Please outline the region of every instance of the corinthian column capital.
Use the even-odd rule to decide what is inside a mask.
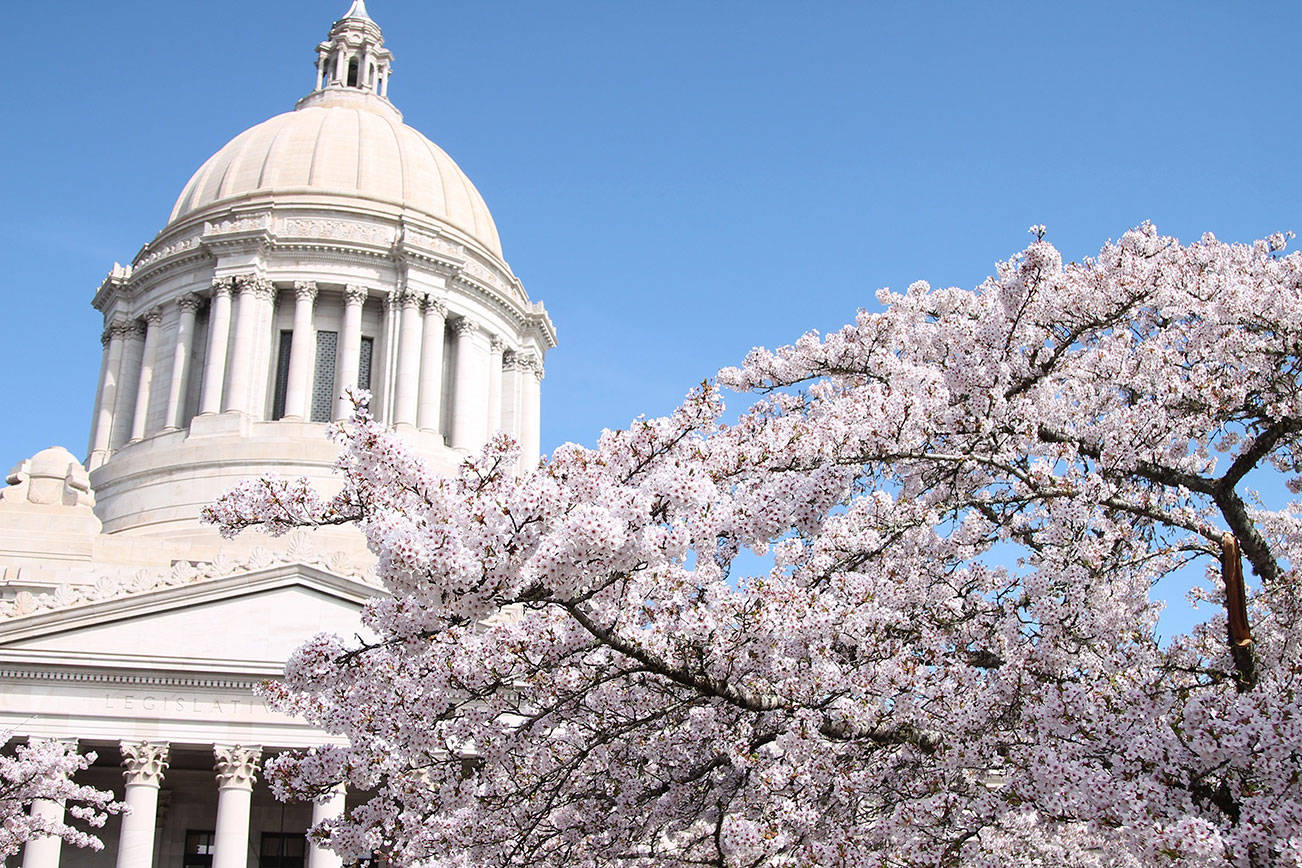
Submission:
[[[168,763],[170,745],[164,742],[150,742],[146,741],[134,742],[124,740],[120,744],[120,748],[124,770],[123,775],[127,784],[144,784],[157,787],[161,782]]]
[[[156,325],[162,322],[163,316],[163,307],[160,305],[151,309],[144,314],[144,319],[148,325]]]
[[[188,293],[179,297],[176,301],[179,308],[183,310],[197,311],[203,305],[203,300],[198,296],[192,293]]]
[[[220,788],[235,787],[245,789],[251,789],[256,777],[262,753],[261,746],[223,745],[214,745],[215,771]]]
[[[344,293],[346,303],[360,305],[364,303],[368,296],[369,292],[365,286],[357,285],[346,285]]]
[[[275,292],[275,288],[271,281],[263,277],[255,276],[247,283],[248,291],[252,293],[256,298],[263,300],[268,300],[274,298]]]
[[[431,293],[426,296],[424,304],[424,309],[427,314],[435,314],[446,317],[447,309],[445,303]]]
[[[295,281],[294,286],[296,298],[300,300],[314,301],[318,293],[317,284],[313,281]]]
[[[479,330],[479,325],[468,317],[463,316],[454,323],[453,328],[456,333],[459,337],[465,337],[471,335]]]

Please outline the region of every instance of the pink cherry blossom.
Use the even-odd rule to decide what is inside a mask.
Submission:
[[[347,860],[383,850],[408,865],[1302,866],[1302,508],[1259,504],[1243,485],[1251,470],[1279,474],[1297,492],[1302,455],[1302,255],[1283,253],[1284,235],[1246,246],[1205,238],[1185,246],[1145,223],[1082,263],[1066,263],[1043,234],[973,291],[915,284],[833,334],[809,333],[779,350],[758,349],[691,393],[673,414],[603,433],[595,449],[564,444],[533,472],[516,473],[516,444],[499,435],[450,479],[437,477],[364,411],[337,429],[344,493],[323,499],[296,481],[256,480],[224,497],[208,514],[227,531],[359,521],[389,593],[364,611],[371,643],[321,635],[298,651],[269,701],[338,736],[340,746],[274,760],[268,776],[282,797],[318,797],[340,782],[367,796],[361,807],[315,831]],[[1209,621],[1186,635],[1159,642],[1154,583],[1192,564],[1206,571],[1196,595]],[[1249,641],[1230,643],[1222,573],[1244,558]],[[734,423],[723,421],[726,392],[750,402]]]
[[[113,793],[74,783],[71,778],[95,760],[95,754],[79,755],[70,744],[55,740],[33,740],[15,747],[12,755],[0,754],[0,858],[17,853],[30,838],[45,835],[56,836],[71,845],[99,850],[103,847],[99,837],[67,821],[72,819],[92,828],[102,827],[108,815],[122,810],[123,806],[113,800]],[[31,812],[32,803],[39,798],[64,804],[69,817],[63,820],[52,820],[40,813]],[[9,741],[9,733],[0,733],[0,744]]]

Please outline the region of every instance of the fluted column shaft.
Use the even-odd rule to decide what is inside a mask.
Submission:
[[[392,421],[393,413],[394,382],[396,378],[396,370],[401,296],[397,291],[390,291],[384,299],[384,333],[382,353],[382,373],[374,387],[373,410],[378,420],[388,423]]]
[[[311,281],[300,281],[295,283],[295,307],[285,399],[284,416],[288,418],[306,419],[310,417],[310,409],[308,403],[315,345],[314,304],[317,294],[317,285]]]
[[[161,334],[162,312],[158,307],[145,314],[146,334],[140,367],[131,435],[131,441],[142,439],[146,434],[149,406],[151,398],[154,369],[156,365]]]
[[[225,379],[227,353],[232,313],[233,281],[214,279],[208,326],[208,343],[201,394],[200,414],[220,413]]]
[[[501,430],[509,434],[519,442],[521,436],[520,417],[521,378],[523,370],[523,363],[519,353],[506,349],[503,360],[501,414]]]
[[[276,289],[271,282],[262,278],[255,278],[253,290],[254,324],[253,329],[253,362],[250,372],[249,395],[245,403],[246,411],[256,419],[264,419],[269,417],[268,391],[272,381],[273,331],[275,309]]]
[[[114,403],[113,422],[110,439],[110,449],[115,450],[125,444],[129,439],[133,430],[133,412],[135,408],[143,353],[145,325],[138,321],[133,321],[126,330],[124,346],[119,368],[118,387]]]
[[[52,835],[43,835],[31,838],[23,847],[22,868],[58,868],[62,846],[62,839]],[[43,799],[33,799],[30,810],[32,815],[41,817],[51,822],[63,822],[65,809],[64,801]]]
[[[100,384],[89,452],[88,468],[93,469],[101,465],[107,458],[109,448],[124,345],[127,325],[120,321],[115,321],[107,327],[102,338],[105,345]]]
[[[267,318],[263,312],[274,300],[274,291],[269,282],[251,275],[235,277],[238,294],[235,310],[233,335],[223,410],[254,413],[254,379],[259,373],[257,363],[263,356],[257,343],[260,327]]]
[[[504,345],[500,338],[494,336],[490,342],[490,355],[489,359],[487,432],[490,437],[502,430],[502,382]]]
[[[521,458],[522,466],[525,470],[536,468],[540,455],[540,389],[543,372],[541,361],[533,354],[526,356],[527,368],[521,375],[522,384],[521,407]]]
[[[179,311],[178,329],[173,353],[165,426],[173,429],[181,427],[185,401],[185,388],[187,376],[189,370],[196,316],[197,311],[202,302],[198,297],[192,294],[188,294],[177,300]]]
[[[123,814],[116,864],[117,868],[151,868],[153,861],[158,795],[164,772],[168,765],[169,744],[156,742],[134,742],[122,741],[120,748],[123,759],[125,786],[125,802],[129,811]]]
[[[424,295],[408,290],[402,293],[397,378],[395,386],[395,410],[392,421],[396,424],[416,425],[417,419],[422,342],[422,321],[420,308]]]
[[[431,296],[426,299],[423,324],[420,371],[420,385],[418,401],[418,428],[438,432],[441,425],[441,412],[445,323],[446,319],[446,309],[443,303]]]
[[[214,836],[214,852],[212,868],[246,868],[249,839],[251,792],[261,757],[261,748],[235,745],[215,745],[214,749],[215,767],[219,788],[218,805]]]
[[[455,326],[457,334],[455,384],[452,412],[452,445],[457,448],[473,451],[480,449],[487,439],[487,423],[488,369],[489,349],[487,336],[472,320],[462,317]]]
[[[313,803],[311,823],[315,826],[324,821],[342,815],[345,809],[345,791],[340,785],[329,798]],[[310,843],[308,853],[307,868],[342,868],[342,859],[332,851]]]
[[[361,329],[363,306],[368,294],[366,287],[350,285],[345,288],[344,301],[345,305],[339,346],[338,375],[339,394],[334,416],[335,420],[349,417],[353,410],[352,402],[346,397],[347,390],[359,386],[359,370],[361,346]],[[373,368],[375,360],[371,359]]]

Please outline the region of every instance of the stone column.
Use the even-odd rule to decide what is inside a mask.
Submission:
[[[233,280],[214,279],[208,325],[208,342],[199,410],[200,414],[213,414],[221,411],[232,309]]]
[[[122,741],[120,747],[123,760],[125,784],[125,802],[129,811],[123,814],[116,863],[117,868],[151,868],[153,862],[158,796],[165,769],[168,765],[169,744],[145,741],[137,742]]]
[[[113,424],[110,440],[110,450],[116,450],[126,443],[134,429],[133,418],[141,369],[145,331],[145,324],[137,320],[130,323],[125,334],[125,341],[119,369],[118,388],[115,400],[113,415]]]
[[[234,314],[233,333],[229,367],[222,410],[248,412],[251,374],[256,348],[254,344],[257,324],[257,303],[255,295],[257,284],[255,275],[240,275],[233,279],[238,295]]]
[[[173,354],[165,426],[171,430],[181,427],[185,400],[185,386],[189,365],[197,309],[203,304],[196,295],[188,294],[178,299],[179,317],[177,336]]]
[[[396,378],[395,370],[397,357],[398,331],[401,297],[397,290],[388,292],[385,298],[384,333],[382,350],[382,372],[378,381],[374,382],[372,409],[377,420],[391,424],[393,416],[393,389]]]
[[[520,439],[522,469],[529,470],[536,468],[540,455],[540,387],[543,376],[543,368],[538,356],[528,353],[525,357],[526,369],[522,372],[521,421]]]
[[[236,745],[214,745],[215,768],[219,789],[217,816],[215,826],[213,868],[246,868],[249,840],[251,793],[261,757],[261,748]]]
[[[273,332],[275,313],[276,287],[268,280],[257,276],[252,283],[254,320],[252,345],[253,361],[250,371],[249,395],[245,404],[246,410],[254,419],[261,420],[269,417],[268,392],[272,382],[273,366],[272,359],[275,342]]]
[[[345,808],[345,792],[342,785],[335,789],[331,795],[320,801],[313,803],[311,823],[314,827],[323,821],[342,815]],[[332,851],[311,843],[309,838],[307,868],[342,868],[342,859]]]
[[[60,861],[62,838],[52,835],[42,835],[31,838],[23,847],[22,868],[58,868]],[[54,824],[64,820],[65,805],[63,801],[44,799],[33,799],[31,806],[31,814]]]
[[[296,300],[289,361],[284,413],[285,418],[304,419],[311,418],[308,403],[315,351],[314,304],[317,294],[317,285],[311,281],[297,281],[294,286]]]
[[[523,366],[520,354],[512,350],[505,350],[503,361],[501,413],[501,430],[515,438],[518,442],[521,436],[520,419],[520,403]]]
[[[344,299],[344,312],[338,352],[337,379],[339,392],[334,419],[348,418],[353,412],[352,402],[345,396],[346,390],[358,387],[361,344],[361,329],[363,306],[369,291],[363,286],[350,285],[345,288]],[[372,357],[372,373],[377,361]]]
[[[92,470],[103,464],[108,457],[124,344],[129,325],[122,320],[115,320],[106,327],[101,339],[105,347],[99,392],[97,400],[87,467]]]
[[[490,341],[490,347],[488,389],[488,407],[487,430],[490,437],[502,430],[502,381],[504,344],[499,337],[493,336]]]
[[[488,366],[489,350],[487,337],[477,324],[465,316],[454,325],[457,336],[455,382],[452,411],[452,447],[473,451],[480,449],[487,439],[487,422]]]
[[[417,421],[422,335],[421,306],[423,294],[406,289],[401,296],[401,319],[393,423],[415,426]]]
[[[138,382],[131,435],[131,441],[142,440],[146,433],[147,421],[152,388],[153,375],[160,338],[162,315],[161,309],[156,307],[145,315],[146,332]]]
[[[446,307],[442,302],[431,295],[426,298],[423,324],[418,405],[418,428],[438,432],[440,428]]]

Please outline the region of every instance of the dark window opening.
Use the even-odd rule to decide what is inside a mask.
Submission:
[[[337,332],[331,331],[318,331],[316,335],[316,362],[311,404],[310,420],[314,422],[327,422],[331,420],[336,399],[335,384]]]
[[[306,837],[302,834],[262,833],[258,868],[304,868],[305,862]]]
[[[212,865],[214,849],[214,830],[187,830],[185,836],[185,844],[182,864],[184,868],[205,868]]]
[[[292,340],[292,331],[281,331],[280,333],[273,401],[272,420],[278,420],[284,417],[286,410],[286,401]]]
[[[371,386],[373,347],[373,339],[369,337],[361,337],[358,374],[358,388],[369,391]]]
[[[351,87],[356,87],[358,84],[358,63],[356,59],[349,60],[347,76],[347,85]]]

